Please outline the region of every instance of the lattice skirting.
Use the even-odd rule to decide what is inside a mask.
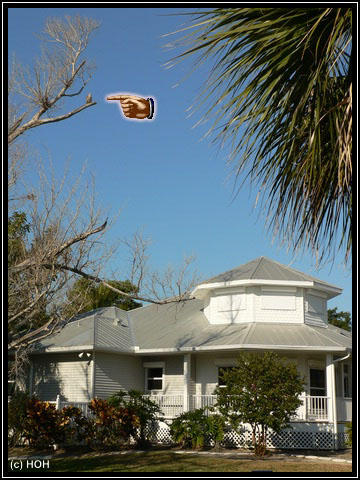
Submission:
[[[267,448],[300,449],[333,450],[335,443],[335,437],[333,433],[329,431],[319,431],[321,432],[309,431],[283,430],[278,434],[274,432],[269,432],[267,438]],[[231,431],[226,433],[222,445],[225,448],[248,448],[251,444],[252,434],[250,430],[245,430],[241,432]],[[172,444],[174,442],[170,434],[170,429],[162,423],[161,425],[154,423],[147,428],[152,441],[164,444]],[[338,448],[346,448],[346,443],[349,439],[349,433],[338,433]],[[213,446],[209,440],[208,446]]]

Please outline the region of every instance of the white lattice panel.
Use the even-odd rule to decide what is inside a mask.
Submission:
[[[283,430],[278,434],[274,432],[268,432],[267,437],[267,448],[297,449],[332,449],[334,446],[334,435],[330,432],[317,432],[289,430]],[[225,433],[224,439],[220,444],[225,448],[245,448],[251,446],[252,432],[249,430],[237,432],[233,430]],[[175,443],[171,437],[169,427],[161,427],[158,425],[154,424],[149,427],[149,432],[153,441],[165,444]],[[338,436],[340,448],[344,448],[349,437],[347,433],[340,433]],[[208,440],[205,446],[214,446],[212,441]]]

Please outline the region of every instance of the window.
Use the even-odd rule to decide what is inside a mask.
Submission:
[[[261,308],[264,310],[296,310],[296,289],[290,289],[286,291],[282,291],[263,287],[261,290]]]
[[[311,368],[310,371],[310,395],[313,396],[326,396],[325,370],[326,369],[315,368]]]
[[[218,367],[218,386],[221,387],[225,387],[226,385],[226,384],[223,378],[223,373],[230,370],[234,368],[235,367],[228,366],[226,367]]]
[[[215,307],[218,312],[226,312],[237,311],[246,309],[246,294],[228,294],[226,295],[221,295],[214,297],[213,304],[214,302]]]
[[[351,374],[351,366],[347,364],[343,364],[343,385],[344,397],[349,398],[353,397],[352,396]]]
[[[163,388],[163,368],[161,367],[157,368],[151,367],[153,368],[147,368],[147,384],[146,389],[149,390],[162,390]]]

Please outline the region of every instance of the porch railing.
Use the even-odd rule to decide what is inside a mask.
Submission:
[[[291,421],[324,421],[328,420],[328,411],[329,397],[323,396],[301,396],[302,403]],[[164,417],[167,418],[173,418],[184,412],[184,395],[145,395],[158,404]],[[216,395],[190,395],[187,402],[189,410],[194,410],[199,408],[210,407],[216,404]],[[72,405],[81,409],[84,415],[89,416],[88,402],[68,402],[60,401],[59,397],[56,402],[52,402],[60,409],[67,405]]]

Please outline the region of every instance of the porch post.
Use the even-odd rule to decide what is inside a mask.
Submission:
[[[191,358],[191,354],[184,354],[184,365],[183,369],[184,379],[184,385],[183,396],[184,394],[183,403],[183,410],[184,412],[189,411],[189,390],[190,378]]]
[[[327,396],[329,397],[328,414],[328,418],[329,422],[333,423],[334,447],[334,449],[338,449],[338,434],[337,415],[336,402],[335,379],[335,366],[333,360],[333,355],[329,354],[326,354],[326,386]]]

